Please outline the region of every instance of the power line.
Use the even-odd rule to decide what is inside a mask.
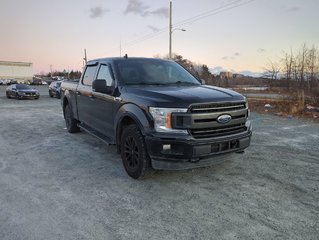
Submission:
[[[243,0],[235,0],[225,5],[203,13],[181,21],[173,25],[173,29],[175,27],[179,27],[185,25],[196,22],[204,18],[206,18],[210,16],[216,15],[223,12],[242,6],[254,1],[255,0],[251,0],[243,2],[241,1]],[[167,31],[169,29],[166,27],[156,31],[158,32],[148,34],[142,37],[129,42],[126,44],[126,47],[129,47],[145,41],[155,37]]]
[[[178,27],[195,22],[207,17],[219,14],[220,13],[233,9],[247,4],[254,1],[255,0],[251,0],[244,2],[240,1],[242,0],[238,0],[233,2],[232,2],[221,7],[204,13],[198,15],[193,17],[174,24],[174,27]],[[236,3],[237,2],[239,3]]]

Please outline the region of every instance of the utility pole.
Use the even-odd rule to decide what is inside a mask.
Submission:
[[[170,0],[169,16],[169,59],[173,58],[172,57],[172,3]]]
[[[120,40],[120,57],[122,57],[122,45]]]
[[[87,58],[86,47],[84,50],[84,56],[83,61],[84,59],[86,65],[87,61]]]

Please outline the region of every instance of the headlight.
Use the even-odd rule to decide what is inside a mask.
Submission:
[[[246,106],[247,110],[248,108],[248,113],[247,117],[251,116],[250,115],[250,111],[247,97],[246,100],[246,104],[245,102]]]
[[[179,133],[183,133],[187,134],[187,130],[173,129],[172,130],[171,121],[171,113],[174,112],[187,112],[187,109],[177,108],[159,108],[151,107],[150,106],[149,111],[152,116],[154,120],[154,126],[156,131],[159,132],[164,132]]]

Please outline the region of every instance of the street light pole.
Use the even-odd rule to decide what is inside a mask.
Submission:
[[[182,31],[186,31],[185,29],[179,28],[174,28],[173,30],[172,25],[172,3],[170,0],[169,20],[169,59],[172,59],[172,37],[173,31],[178,30]]]
[[[172,57],[172,2],[170,1],[169,17],[169,59],[173,58]]]

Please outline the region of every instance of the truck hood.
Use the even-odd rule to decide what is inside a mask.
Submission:
[[[146,102],[151,106],[158,107],[172,107],[187,108],[191,104],[198,103],[219,102],[240,101],[245,100],[245,97],[238,93],[231,90],[227,89],[204,85],[198,86],[135,86],[125,87],[126,93],[121,97],[127,102],[138,102],[142,104]]]

